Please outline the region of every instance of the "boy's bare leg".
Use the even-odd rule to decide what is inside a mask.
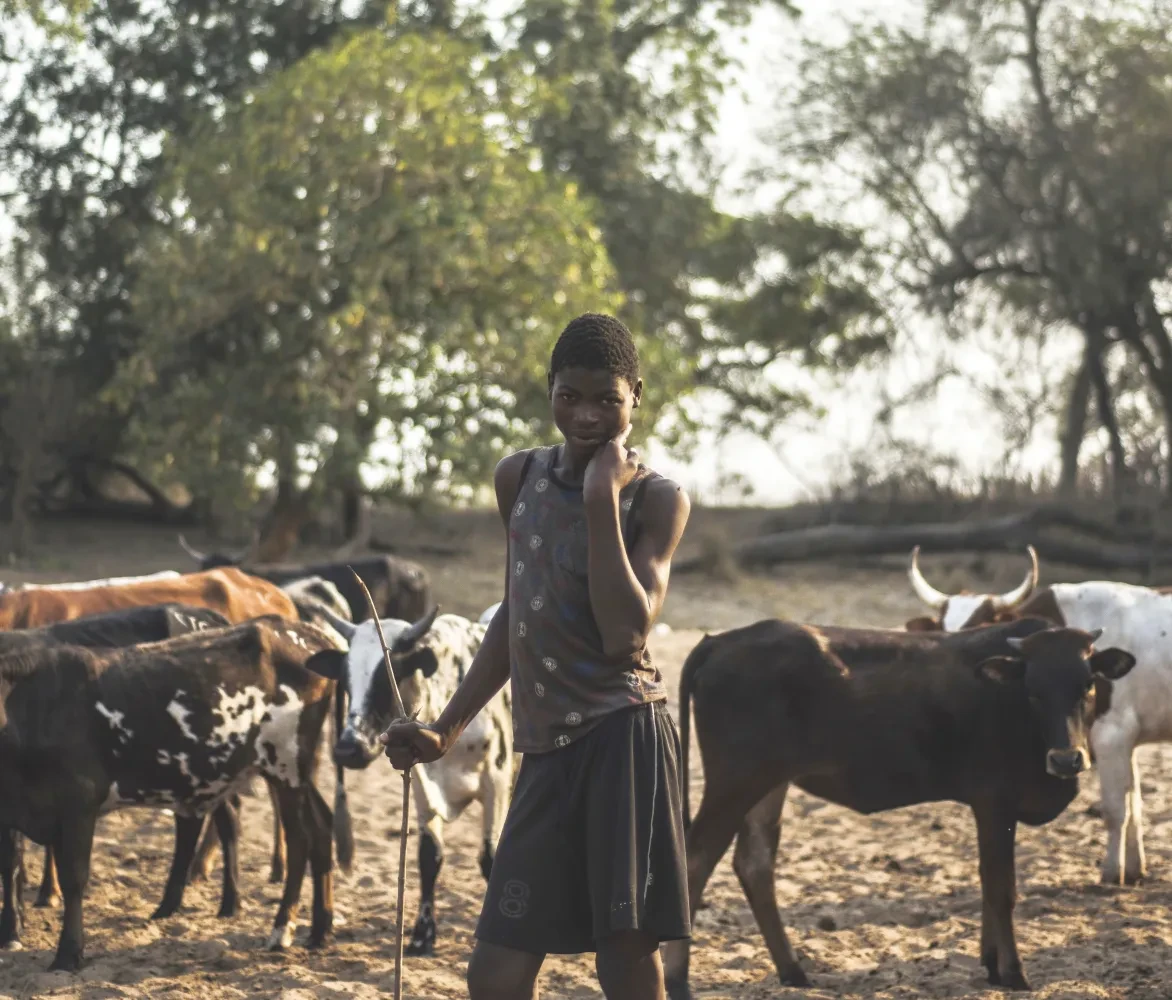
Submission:
[[[538,1000],[537,979],[545,956],[530,953],[477,940],[468,966],[467,981],[471,1000]]]
[[[599,942],[596,954],[596,969],[599,981],[607,1000],[665,1000],[664,979],[657,939],[643,931],[631,930],[618,932]]]

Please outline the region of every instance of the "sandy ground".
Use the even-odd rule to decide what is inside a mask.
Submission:
[[[147,918],[160,898],[173,841],[171,819],[160,813],[132,810],[100,821],[86,910],[88,962],[79,976],[46,973],[59,929],[60,910],[29,910],[25,952],[0,955],[0,997],[217,999],[358,1000],[390,995],[393,983],[394,900],[401,785],[391,768],[378,763],[348,780],[357,844],[355,869],[336,880],[337,911],[345,919],[332,946],[313,954],[304,949],[304,925],[291,952],[277,957],[262,951],[280,891],[267,883],[271,823],[267,797],[245,800],[241,862],[245,909],[235,921],[217,920],[219,866],[209,883],[190,887],[184,913],[156,924]],[[718,868],[695,926],[692,985],[699,997],[994,997],[977,962],[980,911],[974,827],[965,808],[943,803],[864,818],[794,790],[787,803],[776,879],[781,910],[814,986],[806,990],[781,989],[727,855]],[[1040,998],[1166,998],[1172,986],[1172,747],[1141,750],[1150,877],[1140,888],[1102,889],[1096,877],[1104,839],[1101,821],[1087,812],[1097,800],[1097,778],[1086,779],[1077,801],[1049,827],[1019,832],[1017,932],[1025,966]],[[899,560],[862,566],[834,565],[788,568],[774,576],[721,581],[678,576],[664,617],[675,631],[655,638],[654,652],[674,691],[681,662],[703,632],[777,615],[830,624],[897,625],[918,611]],[[477,864],[481,812],[476,805],[450,826],[439,894],[440,943],[436,958],[405,960],[405,997],[466,997],[463,978],[484,885]],[[166,533],[92,527],[55,530],[36,564],[5,579],[82,579],[101,574],[187,568]],[[468,552],[455,558],[425,558],[444,609],[470,614],[495,601],[501,549],[490,520],[471,518],[431,531]],[[1021,559],[925,562],[938,586],[1011,587],[1021,575]],[[547,961],[541,987],[547,997],[599,997],[590,956]],[[408,921],[415,919],[417,883],[412,843],[408,876]],[[698,802],[704,779],[693,753],[693,803]],[[33,887],[39,875],[40,851],[29,852]],[[1043,567],[1044,580],[1073,577],[1057,568]],[[330,800],[333,779],[327,770],[319,781]],[[303,919],[311,896],[308,878],[303,893]]]

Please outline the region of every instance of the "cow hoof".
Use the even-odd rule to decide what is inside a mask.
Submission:
[[[1128,886],[1138,885],[1144,881],[1146,877],[1146,871],[1141,871],[1137,872],[1124,872],[1124,884]]]
[[[1001,988],[1013,991],[1031,991],[1032,989],[1021,969],[1017,969],[994,975],[990,972],[989,979],[990,985],[1000,986]]]
[[[11,940],[0,945],[0,950],[13,952],[24,951],[24,946],[20,940]]]
[[[808,977],[800,966],[796,965],[782,973],[779,973],[779,980],[782,986],[804,988],[810,985]]]
[[[404,946],[404,954],[413,957],[432,957],[435,953],[434,943],[425,941],[413,941]]]
[[[308,939],[307,944],[308,949],[313,950],[317,950],[326,946],[332,937],[332,929],[319,932],[313,932]]]
[[[60,900],[60,896],[53,894],[42,895],[40,893],[35,900],[33,905],[37,908],[55,908]]]
[[[293,945],[295,925],[291,922],[283,926],[274,927],[267,942],[267,950],[274,952],[284,952]]]
[[[285,871],[284,867],[275,865],[271,867],[269,879],[269,884],[282,884],[285,880]]]
[[[179,904],[170,904],[163,901],[152,914],[150,920],[160,920],[167,919],[177,914],[181,908]]]
[[[240,911],[240,905],[238,900],[223,901],[217,913],[217,918],[222,919],[232,919],[238,916]]]
[[[195,884],[207,882],[209,876],[208,872],[202,868],[194,868],[189,872],[188,879],[188,884]]]
[[[54,972],[61,971],[69,973],[75,973],[79,971],[82,965],[82,955],[80,951],[71,950],[64,953],[59,951],[49,967],[48,972]]]
[[[692,995],[687,982],[681,983],[673,983],[669,982],[665,984],[668,1000],[692,1000]]]

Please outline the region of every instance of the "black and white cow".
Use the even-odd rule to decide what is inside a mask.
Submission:
[[[350,620],[350,606],[334,584],[317,575],[280,585],[296,606],[300,620],[328,629],[332,619]],[[335,765],[334,830],[338,864],[347,874],[351,869],[353,854],[353,837],[342,768]],[[279,804],[274,786],[267,785],[272,813],[272,847],[269,882],[277,885],[285,880],[286,862],[285,842],[281,824]],[[205,828],[201,836],[189,876],[191,882],[205,881],[209,875],[213,854],[217,841],[214,817],[205,818]],[[254,799],[253,783],[240,794]],[[329,752],[323,740],[322,752]]]
[[[206,629],[226,627],[230,624],[227,618],[212,609],[175,604],[130,608],[57,623],[41,628],[0,632],[0,656],[24,653],[66,645],[94,648],[116,648],[151,642]],[[24,919],[23,890],[25,880],[23,836],[11,829],[0,829],[0,879],[4,893],[3,907],[0,911],[0,949],[19,950]],[[35,905],[40,907],[51,906],[58,893],[55,864],[51,845],[45,845],[41,885]],[[237,872],[225,868],[222,908],[235,913],[238,897]],[[230,809],[232,805],[226,803],[219,808]]]
[[[442,865],[444,824],[456,820],[473,801],[480,800],[483,811],[482,875],[487,879],[509,804],[513,777],[513,734],[507,685],[467,727],[451,751],[436,762],[412,768],[412,786],[420,835],[418,852],[421,886],[421,907],[407,951],[411,955],[433,954],[436,937],[435,884]],[[437,608],[415,623],[392,619],[381,620],[406,711],[425,719],[436,719],[463,678],[483,639],[487,627],[456,615],[439,615]],[[377,737],[394,719],[392,694],[377,633],[372,620],[356,625],[336,619],[332,626],[350,642],[349,652],[322,651],[307,661],[307,667],[339,682],[338,702],[348,695],[349,710],[334,749],[335,760],[347,768],[364,769],[381,754]]]
[[[255,773],[276,785],[288,847],[288,875],[268,946],[275,951],[290,946],[307,861],[312,869],[314,893],[309,945],[319,947],[333,930],[331,812],[312,783],[333,686],[304,666],[308,658],[344,644],[333,632],[271,614],[234,626],[123,649],[97,651],[74,646],[43,649],[0,657],[0,823],[55,848],[64,903],[63,927],[51,969],[77,970],[84,951],[82,900],[89,873],[94,828],[99,816],[117,808],[139,806],[171,808],[180,822],[177,849],[167,887],[185,884],[204,814],[216,808]],[[225,854],[234,854],[236,831],[225,831]]]

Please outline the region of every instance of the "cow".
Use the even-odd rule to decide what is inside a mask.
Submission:
[[[1012,619],[1014,610],[1033,594],[1039,582],[1039,570],[1037,554],[1033,546],[1026,546],[1031,565],[1022,583],[1017,587],[1003,594],[973,594],[966,591],[953,595],[948,595],[936,590],[924,578],[918,566],[919,545],[912,551],[909,574],[913,587],[920,599],[936,612],[936,617],[922,616],[909,620],[904,627],[909,631],[957,631],[963,628]]]
[[[170,807],[182,824],[171,877],[181,883],[189,869],[204,814],[216,808],[255,773],[276,785],[288,844],[287,879],[267,947],[278,951],[290,947],[307,859],[314,879],[309,945],[317,948],[326,942],[333,925],[331,816],[312,779],[333,686],[304,665],[315,654],[341,646],[340,636],[308,624],[268,615],[235,626],[123,649],[101,651],[64,646],[0,658],[0,821],[39,842],[54,844],[64,899],[62,930],[51,969],[77,971],[84,956],[82,898],[88,879],[94,829],[98,816],[119,807]]]
[[[1100,870],[1101,881],[1108,885],[1135,884],[1148,874],[1143,841],[1143,805],[1136,747],[1172,739],[1172,594],[1132,584],[1107,581],[1050,584],[1009,603],[997,612],[1002,618],[1037,617],[1053,624],[1085,629],[1103,627],[1103,641],[1129,650],[1137,658],[1137,667],[1111,689],[1090,735],[1091,752],[1099,774],[1101,807],[1107,830],[1107,851]],[[956,599],[934,589],[921,576],[913,555],[911,578],[918,596],[938,612],[952,606]],[[950,632],[980,622],[989,612],[973,613],[960,625],[958,615],[940,614],[933,627]],[[965,597],[970,604],[978,598]]]
[[[63,645],[74,645],[92,648],[115,648],[155,641],[204,629],[229,626],[226,617],[208,609],[178,605],[156,605],[96,615],[35,629],[0,633],[0,657]],[[23,918],[24,851],[22,837],[12,830],[0,829],[0,872],[4,893],[3,908],[0,912],[0,948],[19,951]],[[56,872],[51,845],[45,845],[42,882],[35,906],[50,906],[57,892]],[[231,915],[236,912],[239,896],[236,870],[225,866],[221,915]],[[233,808],[228,803],[220,809]],[[159,911],[166,908],[165,900]]]
[[[43,588],[0,593],[0,629],[26,629],[107,611],[154,604],[178,603],[209,608],[221,613],[234,623],[269,614],[277,614],[290,620],[297,620],[298,612],[291,598],[275,584],[253,577],[235,568],[223,568],[167,579],[141,581],[129,584],[98,586],[76,590]]]
[[[301,620],[329,629],[331,620],[349,620],[350,608],[336,587],[327,580],[314,576],[290,582],[281,587],[293,600]],[[343,772],[340,766],[336,766],[334,814],[338,864],[346,872],[350,872],[353,856],[353,842]],[[268,785],[272,816],[273,841],[269,879],[270,883],[279,884],[285,880],[285,847],[281,824],[279,805],[274,787]],[[190,872],[190,881],[199,882],[207,879],[216,842],[214,818],[208,817]],[[343,710],[340,703],[335,712]],[[330,616],[321,614],[324,608]]]
[[[776,905],[774,873],[782,810],[789,785],[866,815],[935,800],[969,805],[976,821],[982,896],[981,959],[992,985],[1029,989],[1016,947],[1012,915],[1015,893],[1014,855],[1016,824],[1041,825],[1056,819],[1078,793],[1078,775],[1089,766],[1085,734],[1103,699],[1136,662],[1130,653],[1117,649],[1092,650],[1100,632],[1054,627],[1040,619],[1025,619],[957,633],[826,628],[769,620],[701,639],[681,670],[680,699],[684,813],[689,816],[687,785],[691,707],[705,775],[703,800],[686,833],[689,896],[694,909],[715,866],[736,835],[734,866],[784,985],[805,986],[808,980],[795,956]],[[665,977],[672,1000],[689,997],[687,942],[665,943]]]
[[[156,580],[177,579],[181,574],[173,570],[167,570],[145,575],[107,578],[85,581],[50,583],[46,584],[30,583],[22,583],[14,585],[0,584],[0,592],[41,589],[62,590],[85,590],[103,586],[122,586],[128,584]]]
[[[513,736],[508,688],[494,696],[464,731],[449,753],[433,763],[416,765],[411,772],[419,836],[420,910],[406,952],[412,955],[433,955],[436,941],[435,885],[444,860],[443,824],[456,820],[475,799],[483,808],[483,836],[479,867],[487,880],[507,811],[513,777]],[[432,610],[413,624],[403,620],[379,620],[393,658],[395,674],[407,714],[436,719],[462,679],[483,639],[486,627],[462,617]],[[326,650],[309,659],[307,668],[338,682],[338,703],[348,696],[349,707],[334,749],[335,760],[344,767],[362,770],[381,754],[377,738],[394,718],[393,698],[374,621],[355,624],[337,620],[333,627],[349,641],[349,652]]]
[[[240,567],[250,574],[280,585],[314,576],[327,580],[337,588],[350,607],[350,621],[359,622],[366,620],[370,614],[365,595],[351,573],[351,566],[369,589],[379,616],[412,621],[426,613],[432,602],[430,581],[424,568],[416,563],[388,556],[368,556],[344,561],[307,564],[243,564],[244,554],[204,553],[191,547],[183,535],[179,535],[179,545],[204,569],[228,566]]]
[[[485,625],[487,627],[491,622],[497,611],[501,607],[501,602],[498,602],[491,606],[484,611],[478,620],[479,624]]]

